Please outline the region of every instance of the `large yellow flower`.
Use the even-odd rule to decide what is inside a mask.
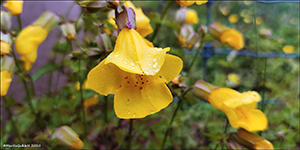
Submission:
[[[233,49],[238,50],[242,49],[244,46],[244,39],[242,34],[237,31],[233,29],[230,29],[223,31],[220,36],[220,38],[219,36],[221,42],[226,44],[230,45]]]
[[[3,5],[10,11],[12,15],[19,15],[21,12],[22,14],[23,2],[22,0],[7,0],[6,4]]]
[[[256,109],[257,103],[261,98],[259,94],[257,92],[251,91],[240,93],[234,90],[226,88],[219,88],[214,90],[213,90],[209,96],[208,97],[208,101],[216,108],[223,111],[226,115],[227,116],[230,123],[233,128],[237,128],[240,127],[252,132],[253,131],[258,131],[265,130],[267,127],[268,122],[266,117],[264,113],[260,110]]]
[[[87,81],[90,87],[97,92],[104,95],[115,94],[114,105],[115,112],[118,117],[126,119],[133,118],[142,118],[148,115],[153,114],[168,106],[172,100],[172,95],[165,83],[169,82],[179,74],[182,68],[183,64],[182,60],[180,58],[166,53],[171,48],[151,48],[146,44],[141,35],[133,29],[124,28],[120,32],[117,39],[114,51],[104,60],[97,66],[90,71],[87,78]]]
[[[184,7],[192,5],[195,3],[198,5],[203,5],[201,4],[207,3],[208,0],[176,0],[176,1],[180,6]]]
[[[6,70],[2,70],[0,71],[0,75],[1,81],[0,79],[1,83],[0,81],[1,88],[0,90],[1,94],[0,92],[0,97],[5,96],[7,94],[10,84],[12,80],[12,76],[10,72]]]
[[[27,71],[30,70],[37,57],[37,53],[38,47],[46,38],[48,33],[48,31],[41,26],[37,25],[30,25],[21,31],[16,40],[15,46],[18,53],[22,55],[21,60],[23,61],[25,70]]]

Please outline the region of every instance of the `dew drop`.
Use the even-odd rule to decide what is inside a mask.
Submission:
[[[154,71],[157,72],[159,71],[159,68],[158,68]]]
[[[153,65],[153,68],[156,68],[158,64],[156,61]]]
[[[135,66],[135,63],[133,62],[129,63],[132,65],[130,66]]]
[[[115,57],[119,57],[118,53],[117,55],[116,53]]]
[[[154,62],[156,62],[157,58],[154,58]]]
[[[154,111],[149,112],[152,114],[154,114]]]
[[[127,62],[128,61],[124,60],[124,63],[127,64]]]
[[[130,113],[130,111],[128,111],[128,116]]]
[[[133,116],[134,117],[137,115],[134,113]]]

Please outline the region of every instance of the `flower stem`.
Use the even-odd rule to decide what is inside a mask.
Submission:
[[[227,128],[228,130],[229,121],[227,117],[226,119],[226,123],[223,133],[224,134],[228,133],[227,132]]]
[[[199,55],[199,51],[201,50],[203,44],[201,42],[201,45],[197,48],[196,53],[195,53],[190,65],[188,67],[187,72],[189,72],[191,68],[194,64],[198,55]]]
[[[108,96],[104,96],[105,110],[104,114],[105,112],[105,118],[104,118],[106,123],[108,123]]]
[[[161,16],[160,17],[160,23],[157,23],[154,30],[153,34],[150,40],[152,42],[153,42],[161,26],[163,20],[167,12],[167,11],[169,8],[172,1],[170,0],[169,0],[164,8]]]
[[[16,132],[17,138],[19,142],[20,143],[24,143],[22,139],[21,138],[19,131],[13,119],[12,114],[10,110],[10,106],[7,104],[7,100],[6,97],[3,97],[4,103],[5,103],[5,107],[7,111],[9,119],[10,119],[15,132]]]
[[[81,71],[81,61],[79,58],[79,71],[78,78],[80,85],[80,95],[81,101],[82,117],[82,121],[84,125],[85,133],[86,138],[87,136],[87,124],[85,115],[84,100],[83,96],[83,92],[82,85],[83,87],[80,75]]]
[[[128,135],[128,145],[127,149],[130,150],[131,148],[132,135],[133,125],[133,119],[130,119],[130,123]]]
[[[261,111],[264,112],[265,106],[265,89],[266,75],[267,62],[267,58],[265,58],[264,61],[265,65],[264,63],[264,73],[263,86],[262,95],[261,93],[262,99],[260,105]],[[259,134],[260,137],[262,135],[262,131],[259,131],[258,135]]]
[[[22,30],[22,24],[20,14],[17,16],[18,20],[19,29]]]
[[[182,101],[182,99],[180,98],[177,104],[177,106],[174,112],[170,122],[169,123],[169,124],[166,131],[164,135],[163,142],[161,148],[162,149],[164,149],[165,144],[167,139],[168,133],[169,135],[170,128],[178,111],[181,105]]]

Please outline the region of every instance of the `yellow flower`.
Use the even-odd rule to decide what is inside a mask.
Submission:
[[[2,41],[1,40],[1,44],[0,55],[5,55],[9,54],[10,50],[10,44],[6,42]]]
[[[219,36],[221,42],[226,44],[230,45],[233,49],[238,50],[242,49],[244,46],[244,42],[243,35],[237,31],[233,29],[230,29],[223,31],[220,36],[220,38]]]
[[[290,45],[285,45],[287,46],[284,46],[282,50],[283,50],[283,52],[287,54],[294,53],[295,50],[293,49],[295,49],[294,46]]]
[[[195,10],[191,9],[187,9],[186,13],[188,13],[186,15],[185,22],[189,24],[197,24],[198,23],[198,19],[197,12]]]
[[[263,22],[263,18],[260,16],[256,18],[256,24],[258,25],[262,23]]]
[[[84,100],[84,103],[83,104],[85,108],[88,108],[97,104],[99,100],[98,98],[98,94],[95,94],[93,97],[88,99]]]
[[[19,15],[21,12],[22,14],[23,2],[22,0],[7,0],[6,4],[4,4],[4,8],[5,7],[10,11],[12,15]]]
[[[21,59],[23,62],[23,64],[25,71],[29,71],[32,67],[33,63],[36,61],[37,55],[37,51],[33,51],[32,53],[28,54],[22,55]]]
[[[97,92],[104,95],[115,94],[114,101],[114,107],[116,115],[120,118],[128,119],[133,118],[142,118],[155,113],[168,106],[172,100],[172,95],[168,88],[165,84],[175,78],[181,71],[183,64],[182,60],[180,58],[166,53],[171,48],[151,48],[146,44],[141,35],[133,29],[124,28],[120,32],[117,39],[114,51],[98,65],[89,72],[87,79],[87,81],[90,87]]]
[[[235,84],[240,84],[240,78],[237,74],[231,73],[229,74],[227,75],[229,76],[227,76],[230,82],[234,83]]]
[[[208,0],[176,0],[177,3],[182,7],[184,7],[192,5],[196,2],[197,5],[201,5],[207,3]]]
[[[30,25],[21,31],[16,40],[15,46],[18,53],[22,55],[21,60],[23,61],[25,70],[28,71],[30,70],[37,57],[37,53],[38,47],[46,38],[48,33],[47,30],[38,25]]]
[[[48,33],[46,29],[45,30],[42,26],[36,25],[30,25],[21,31],[16,40],[15,47],[16,45],[16,51],[21,55],[25,55],[30,54],[35,51],[37,51],[38,47],[46,38]]]
[[[240,93],[234,90],[226,88],[220,88],[212,91],[210,95],[208,97],[208,101],[216,108],[223,111],[226,115],[232,127],[235,128],[241,127],[251,132],[254,131],[261,131],[266,129],[268,123],[267,119],[265,115],[261,110],[255,109],[258,101],[260,101],[261,97],[260,96],[257,92],[253,91],[243,92],[245,93]]]
[[[1,80],[0,81],[1,88],[0,92],[1,90],[0,97],[1,97],[6,95],[8,91],[10,84],[12,80],[12,76],[10,72],[6,70],[1,70],[0,73]]]
[[[238,22],[239,18],[238,14],[231,14],[228,19],[231,23],[235,23]]]
[[[272,144],[272,143],[265,139],[260,141],[255,142],[255,144],[253,148],[253,149],[258,150],[264,150],[268,149],[269,150],[273,150],[274,148]]]
[[[136,31],[143,37],[145,37],[153,32],[153,29],[150,24],[150,20],[143,12],[141,8],[136,8],[133,4],[132,2],[128,1],[126,1],[125,4],[128,7],[132,7],[130,8],[134,9],[136,16],[136,24],[137,28]]]

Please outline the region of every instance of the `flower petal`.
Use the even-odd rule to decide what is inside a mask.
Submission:
[[[1,70],[0,73],[0,82],[1,80],[0,85],[1,85],[0,88],[1,86],[0,93],[0,97],[4,96],[6,95],[9,88],[10,84],[12,80],[12,78],[11,73],[6,70]]]
[[[166,53],[165,60],[165,61],[161,69],[156,75],[156,77],[161,79],[164,80],[162,81],[167,83],[172,80],[179,74],[182,69],[183,65],[183,61],[178,57],[173,55],[167,54]]]
[[[238,126],[243,128],[251,132],[256,131],[261,131],[266,129],[268,124],[268,122],[267,118],[263,112],[257,109],[253,109],[249,110],[250,109],[244,108],[242,107],[236,111],[238,118],[237,124]]]
[[[260,101],[261,97],[257,92],[253,91],[250,91],[242,93],[241,92],[240,96],[236,97],[233,96],[225,101],[224,104],[229,107],[232,108],[234,108],[241,105],[251,104],[255,102],[255,103]]]
[[[242,49],[244,46],[244,39],[242,34],[237,31],[233,29],[230,29],[223,31],[220,36],[220,38],[219,36],[221,42],[226,44],[230,45],[233,49],[238,50]]]
[[[172,96],[169,90],[166,85],[162,82],[160,82],[153,77],[149,76],[144,76],[144,81],[150,81],[146,83],[148,84],[143,84],[143,86],[123,86],[116,92],[114,102],[114,107],[116,115],[120,118],[126,119],[135,118],[143,118],[147,116],[148,115],[153,114],[168,106],[172,101]]]
[[[145,37],[153,32],[153,29],[151,25],[150,24],[150,20],[143,12],[141,8],[137,8],[136,10],[135,8],[136,16],[136,23],[137,27],[136,31],[143,37]]]
[[[15,43],[16,49],[19,54],[24,55],[32,53],[33,51],[37,51],[38,47],[46,38],[48,33],[47,30],[38,25],[31,25],[22,30],[18,36]]]
[[[22,55],[21,59],[23,62],[25,71],[29,71],[32,67],[32,66],[36,60],[37,56],[37,51],[32,51],[34,52],[24,55]]]
[[[159,71],[165,60],[165,53],[171,48],[164,48],[166,49],[158,48],[153,48],[149,47],[139,33],[133,29],[129,29],[126,28],[122,29],[118,36],[115,47],[115,50],[107,57],[106,64],[110,63],[114,63],[116,65],[121,69],[127,72],[138,74],[154,75]]]
[[[109,94],[114,94],[116,90],[120,88],[122,80],[122,74],[124,74],[124,72],[115,65],[111,63],[107,64],[105,64],[106,59],[100,62],[100,63],[90,71],[87,77],[87,82],[89,87],[94,90],[100,94],[105,95],[105,96]]]

